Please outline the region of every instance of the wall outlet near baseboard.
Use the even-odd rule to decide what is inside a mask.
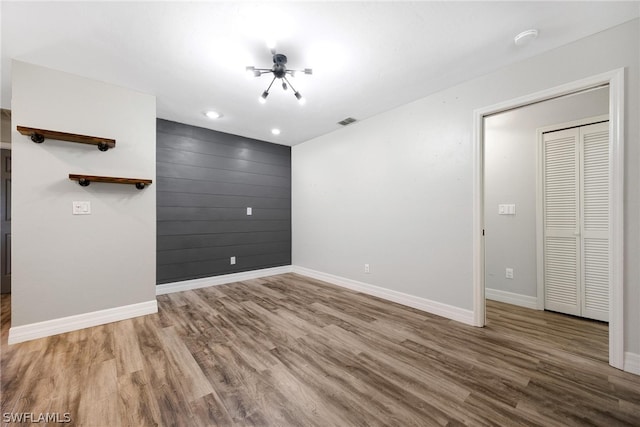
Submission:
[[[506,268],[505,271],[505,278],[509,279],[513,279],[514,277],[514,273],[513,268]]]
[[[370,265],[368,264],[364,264],[364,273],[370,273]]]
[[[236,258],[237,257],[234,256],[230,257],[230,263],[231,265],[235,265],[236,263]]]

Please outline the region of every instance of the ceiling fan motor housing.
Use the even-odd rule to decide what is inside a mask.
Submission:
[[[286,70],[287,57],[282,54],[274,54],[273,57],[274,66],[272,68],[273,73],[275,77],[279,78],[283,78],[286,74],[287,68]]]
[[[287,58],[284,54],[280,54],[278,53],[273,55],[273,60],[274,64],[279,65],[285,65],[287,62]]]
[[[275,77],[279,78],[283,78],[285,76],[286,72],[286,66],[284,65],[275,64],[272,68],[272,71]]]

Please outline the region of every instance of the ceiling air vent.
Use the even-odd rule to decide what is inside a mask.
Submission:
[[[357,120],[351,117],[349,117],[337,123],[343,126],[346,126],[356,121]]]

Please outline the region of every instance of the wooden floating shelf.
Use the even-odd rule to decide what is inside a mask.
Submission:
[[[90,136],[69,133],[33,128],[21,126],[17,126],[17,130],[23,135],[30,136],[32,141],[36,143],[42,143],[46,138],[50,139],[66,141],[94,145],[96,145],[100,151],[106,151],[110,148],[114,148],[117,142],[113,139]]]
[[[142,189],[146,186],[151,184],[152,180],[149,179],[131,178],[113,177],[103,176],[85,175],[77,174],[69,174],[69,179],[71,180],[78,181],[79,185],[84,186],[88,186],[92,182],[118,183],[119,184],[130,184],[135,185],[137,189]]]

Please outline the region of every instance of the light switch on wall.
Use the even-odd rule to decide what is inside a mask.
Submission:
[[[87,215],[91,214],[91,208],[90,201],[73,201],[72,204],[72,211],[73,215]]]
[[[499,204],[498,209],[498,214],[501,215],[515,215],[515,209],[516,205],[514,204]]]

